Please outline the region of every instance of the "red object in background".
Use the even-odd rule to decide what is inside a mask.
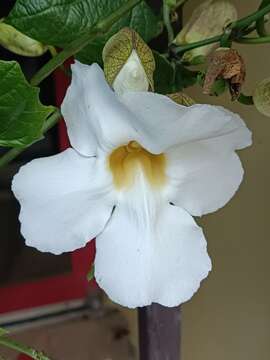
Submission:
[[[85,298],[89,289],[89,284],[86,276],[90,268],[94,258],[95,250],[95,245],[93,240],[85,248],[77,250],[70,254],[72,265],[72,271],[68,274],[52,276],[35,281],[7,286],[0,288],[0,315],[15,311],[33,308],[34,307],[40,307],[51,304],[64,302],[65,301]],[[69,80],[62,70],[57,70],[55,74],[56,102],[59,107],[62,102],[66,91],[69,84]],[[65,125],[63,121],[59,125],[59,146],[60,150],[66,149],[69,145]],[[21,357],[20,359],[27,359],[27,357]]]

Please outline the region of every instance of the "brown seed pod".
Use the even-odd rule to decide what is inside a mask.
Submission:
[[[241,87],[245,79],[245,65],[243,59],[240,55],[235,49],[225,48],[219,48],[210,55],[208,68],[205,77],[203,88],[203,94],[211,94],[211,90],[215,80],[220,79],[224,79],[228,81],[232,100],[236,100],[240,95]]]

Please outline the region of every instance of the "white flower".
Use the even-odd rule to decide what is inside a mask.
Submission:
[[[206,277],[211,267],[202,230],[197,226],[191,215],[200,215],[214,211],[226,204],[235,193],[242,179],[243,171],[240,161],[234,150],[243,148],[251,144],[251,134],[239,116],[219,107],[207,105],[196,105],[185,107],[177,104],[165,96],[148,92],[126,92],[121,96],[114,93],[105,81],[102,70],[95,64],[89,66],[77,63],[72,66],[73,78],[62,106],[62,112],[65,118],[72,147],[57,155],[32,161],[21,169],[14,179],[12,188],[21,205],[20,219],[22,233],[28,245],[57,254],[82,247],[91,239],[96,237],[95,277],[98,283],[106,292],[112,300],[128,307],[144,306],[155,302],[167,306],[175,306],[189,299],[198,288],[202,279]]]

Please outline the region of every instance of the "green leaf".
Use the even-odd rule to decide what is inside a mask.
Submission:
[[[94,264],[92,264],[90,269],[88,273],[87,274],[87,278],[88,282],[92,281],[94,278],[95,273],[95,269]]]
[[[254,105],[253,96],[243,95],[245,94],[241,93],[238,98],[237,100],[239,100],[237,101],[245,105]]]
[[[215,81],[211,89],[211,94],[217,96],[218,96],[224,93],[228,88],[228,84],[226,80],[222,79],[219,79]]]
[[[205,79],[205,71],[199,71],[197,74],[197,83],[202,87],[203,87]]]
[[[176,90],[179,91],[187,87],[192,86],[197,83],[197,76],[198,72],[196,71],[192,71],[183,66],[184,65],[177,64],[176,69],[176,75],[175,80]]]
[[[86,0],[82,1],[74,0],[17,0],[9,15],[5,21],[32,38],[40,41],[45,44],[64,47],[74,40],[93,29],[98,22],[110,15],[126,3],[126,0]],[[118,22],[118,27],[114,24],[112,32],[119,31],[119,25],[124,26],[131,26],[141,34],[143,38],[151,38],[157,30],[158,23],[157,19],[150,9],[145,3],[141,3],[134,8],[132,12]]]
[[[0,146],[15,147],[20,147],[25,146],[42,137],[42,128],[45,120],[55,109],[51,106],[45,106],[40,103],[39,98],[39,88],[36,88],[29,85],[24,76],[18,63],[14,61],[7,62],[3,61],[0,61]]]
[[[175,91],[174,84],[174,79],[175,73],[173,65],[167,60],[165,56],[162,55],[155,51],[153,51],[154,56],[156,65],[156,68],[154,74],[154,86],[155,92],[163,94],[168,94]]]
[[[0,327],[0,337],[8,334],[8,331],[5,329]]]
[[[143,2],[138,5],[128,14],[113,25],[110,30],[106,35],[98,37],[75,56],[80,61],[84,63],[90,64],[96,62],[102,65],[102,51],[105,44],[109,38],[120,30],[124,27],[129,27],[135,30],[142,37],[145,42],[149,42],[153,38],[160,34],[162,31],[162,24],[159,20],[157,16],[153,13],[150,7],[144,2]]]

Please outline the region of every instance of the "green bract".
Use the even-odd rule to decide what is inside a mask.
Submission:
[[[42,105],[39,100],[39,89],[29,85],[22,72],[18,63],[14,61],[7,62],[3,61],[0,61],[0,146],[15,147],[21,147],[29,144],[38,139],[42,136],[42,129],[45,119],[54,111],[54,107]]]
[[[112,86],[115,79],[121,70],[128,60],[133,50],[135,50],[139,58],[145,72],[149,85],[152,90],[154,89],[153,76],[155,68],[155,61],[151,50],[138,34],[132,29],[128,28],[124,28],[109,39],[104,48],[102,54],[104,65],[104,73],[107,80]]]

